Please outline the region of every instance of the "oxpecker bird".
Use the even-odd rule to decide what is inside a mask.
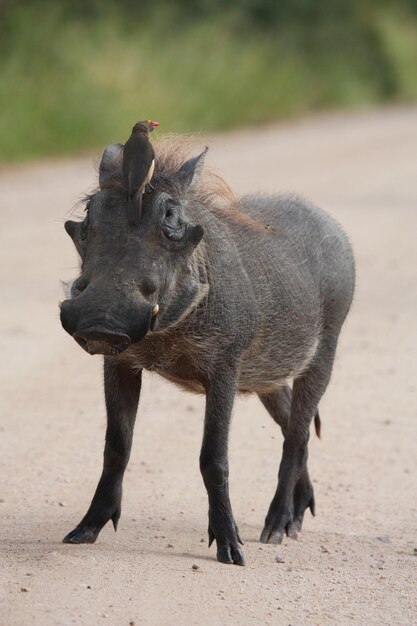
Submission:
[[[124,146],[123,157],[123,183],[128,195],[128,218],[131,225],[137,224],[141,216],[142,198],[146,186],[151,180],[154,169],[154,150],[149,138],[149,134],[160,123],[149,120],[144,120],[136,123],[133,127],[132,132],[130,137]]]

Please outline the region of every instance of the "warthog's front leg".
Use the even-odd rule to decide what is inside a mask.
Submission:
[[[215,539],[217,546],[217,557],[220,562],[244,565],[244,558],[239,544],[243,545],[240,539],[237,526],[234,520],[229,497],[228,476],[228,437],[232,410],[236,387],[236,374],[234,370],[216,371],[216,377],[210,381],[206,388],[206,406],[204,434],[200,458],[200,468],[208,494],[209,504],[209,547]]]
[[[104,369],[105,394],[107,413],[107,430],[102,474],[88,511],[77,527],[62,540],[66,543],[94,543],[103,526],[111,519],[116,531],[121,512],[122,484],[124,474],[130,455],[133,432],[141,385],[141,372],[135,374],[126,366],[118,362],[118,358],[106,357]]]

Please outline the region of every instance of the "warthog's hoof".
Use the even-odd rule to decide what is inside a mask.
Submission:
[[[244,545],[240,538],[238,529],[235,523],[232,528],[229,528],[229,532],[227,533],[222,532],[218,540],[216,537],[210,525],[208,530],[209,540],[209,548],[215,539],[216,540],[217,546],[217,557],[218,561],[227,564],[232,564],[244,566],[245,562],[243,552],[239,545],[239,544]]]
[[[65,543],[79,544],[84,543],[94,543],[99,535],[100,529],[93,528],[85,526],[83,527],[77,527],[66,535],[62,541]]]
[[[237,544],[222,544],[217,550],[217,557],[218,561],[223,563],[244,566],[245,562],[243,552]]]
[[[261,534],[260,541],[261,543],[277,544],[275,545],[281,544],[285,533],[279,530],[273,530],[273,528],[269,526],[265,526]]]
[[[269,511],[260,539],[261,543],[280,544],[285,535],[293,539],[297,539],[299,533],[301,530],[305,511],[308,507],[314,517],[315,513],[315,506],[314,493],[310,481],[301,485],[297,485],[293,499],[293,508],[289,508],[281,511]]]
[[[120,503],[117,499],[115,503],[111,503],[106,506],[95,506],[91,508],[77,526],[63,538],[63,543],[81,544],[82,543],[94,543],[105,524],[111,520],[116,532],[121,512]]]

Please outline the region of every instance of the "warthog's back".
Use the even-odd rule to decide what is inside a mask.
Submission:
[[[245,351],[241,368],[240,385],[241,390],[254,391],[264,391],[277,386],[286,379],[299,375],[308,365],[314,357],[323,331],[338,333],[351,304],[354,286],[354,261],[349,241],[340,227],[330,216],[302,199],[289,196],[247,196],[241,199],[239,206],[240,210],[262,226],[258,229],[246,227],[229,229],[253,290],[257,312],[257,331],[249,347]]]

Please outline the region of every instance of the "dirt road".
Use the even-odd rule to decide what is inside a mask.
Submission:
[[[256,398],[236,401],[231,439],[231,498],[245,545],[246,567],[226,566],[215,561],[215,550],[207,548],[207,501],[198,466],[204,401],[146,375],[131,461],[125,480],[124,507],[117,535],[108,525],[95,545],[63,545],[61,539],[85,513],[100,473],[105,424],[100,358],[87,356],[60,327],[57,303],[62,296],[58,280],[74,276],[78,262],[62,224],[74,202],[95,183],[92,159],[64,160],[0,171],[1,373],[0,462],[0,626],[99,625],[230,625],[417,624],[417,466],[417,107],[347,115],[339,114],[210,138],[210,160],[238,192],[287,190],[302,193],[334,215],[349,233],[357,255],[358,283],[354,306],[344,330],[331,383],[321,407],[323,440],[310,439],[310,471],[316,491],[317,517],[306,516],[304,532],[297,541],[287,540],[279,547],[257,543],[274,489],[281,448],[281,434]]]

